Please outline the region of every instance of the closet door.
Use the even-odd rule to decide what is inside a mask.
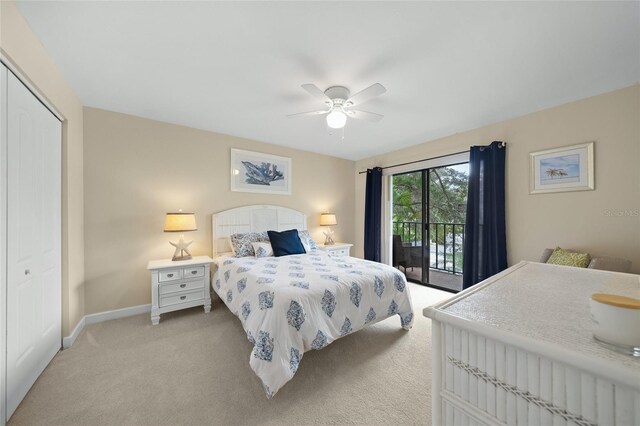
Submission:
[[[35,381],[61,347],[61,122],[9,71],[7,77],[7,322],[7,352],[6,379],[7,417],[10,417]]]

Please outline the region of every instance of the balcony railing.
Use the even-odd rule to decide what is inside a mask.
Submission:
[[[455,274],[461,274],[463,266],[463,254],[465,225],[460,223],[428,222],[430,240],[428,243],[428,253],[430,261],[430,268]],[[404,248],[409,249],[411,253],[411,257],[422,256],[421,245],[422,247],[422,224],[419,222],[393,222],[393,234],[400,235]],[[420,260],[419,264],[424,264]]]

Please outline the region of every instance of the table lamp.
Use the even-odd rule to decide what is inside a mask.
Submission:
[[[166,213],[164,232],[183,232],[196,231],[197,227],[194,213],[184,213],[180,210],[175,213]],[[190,260],[192,257],[187,247],[194,241],[184,242],[184,235],[180,235],[180,239],[177,243],[171,242],[169,243],[176,248],[175,249],[172,261]]]
[[[335,213],[322,213],[320,217],[320,226],[329,226],[326,231],[323,232],[326,238],[324,245],[333,245],[335,244],[332,238],[334,231],[329,227],[332,226],[337,225],[337,221]]]

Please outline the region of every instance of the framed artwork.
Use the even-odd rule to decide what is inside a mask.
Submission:
[[[594,190],[594,141],[581,144],[530,153],[530,194],[536,194],[540,193]]]
[[[255,152],[236,149],[231,149],[231,191],[262,193],[291,195],[292,173],[292,163],[290,158]]]

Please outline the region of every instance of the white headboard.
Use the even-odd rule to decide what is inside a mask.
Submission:
[[[236,208],[212,214],[212,252],[214,257],[220,254],[232,251],[228,242],[228,236],[235,233],[256,232],[271,230],[279,231],[291,229],[307,230],[307,219],[304,213],[291,209],[279,206],[271,205],[250,205]]]

